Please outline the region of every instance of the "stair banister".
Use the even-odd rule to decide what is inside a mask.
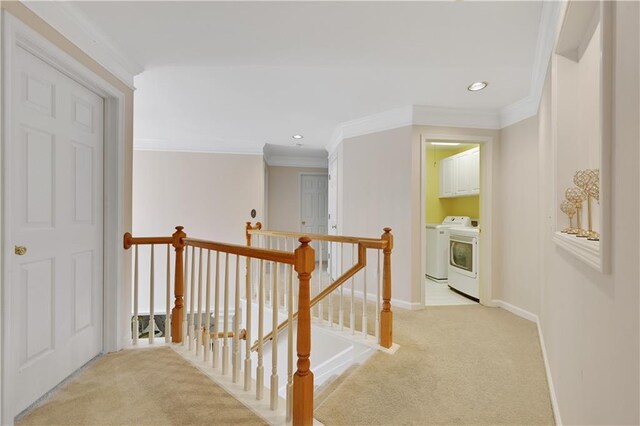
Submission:
[[[298,318],[297,333],[297,353],[298,357],[297,368],[293,381],[293,424],[307,426],[313,425],[313,412],[314,378],[310,368],[311,334],[310,278],[315,266],[315,250],[308,245],[311,240],[307,237],[303,237],[298,240],[302,245],[295,250],[295,259],[294,268],[298,274],[299,286]]]

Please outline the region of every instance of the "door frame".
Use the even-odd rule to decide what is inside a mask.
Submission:
[[[421,242],[420,246],[421,266],[421,306],[426,307],[425,298],[426,246],[426,166],[425,162],[427,143],[433,141],[445,141],[467,143],[475,143],[480,145],[480,241],[479,245],[480,257],[480,304],[487,306],[497,306],[493,300],[492,252],[493,248],[492,239],[493,233],[492,219],[493,221],[492,208],[493,190],[492,186],[493,178],[493,164],[496,151],[494,144],[494,138],[490,136],[479,136],[460,134],[447,134],[431,133],[427,131],[420,134],[420,204]]]
[[[2,251],[0,257],[0,274],[2,281],[0,288],[0,304],[2,311],[0,318],[0,424],[13,424],[15,406],[12,398],[13,390],[17,384],[14,368],[14,354],[8,349],[13,327],[11,300],[11,234],[9,189],[11,185],[11,148],[7,142],[12,134],[12,106],[13,80],[12,69],[17,48],[21,47],[100,96],[104,99],[103,210],[103,353],[123,348],[126,334],[120,319],[126,311],[125,306],[126,295],[122,283],[126,282],[124,275],[124,259],[120,245],[120,237],[123,233],[125,193],[124,181],[125,163],[125,94],[37,32],[5,10],[1,10],[2,25],[0,40],[2,51],[0,66],[4,77],[1,86],[2,123],[0,129],[0,177],[1,181],[0,214],[2,221],[0,229],[0,242]]]

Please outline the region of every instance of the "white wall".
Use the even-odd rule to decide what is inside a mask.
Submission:
[[[300,231],[300,175],[303,173],[327,173],[327,168],[321,168],[289,167],[277,166],[267,166],[268,180],[268,229],[272,230],[291,231]]]
[[[264,216],[264,176],[262,155],[245,155],[144,151],[134,151],[133,198],[133,236],[165,236],[173,234],[175,225],[183,225],[188,236],[235,244],[245,244],[245,221],[261,221]],[[147,247],[140,250],[140,308],[142,312],[148,309],[148,284],[149,258]],[[157,247],[157,281],[164,283],[165,247]],[[156,306],[164,310],[165,294],[163,290],[156,293]],[[256,208],[257,217],[251,220],[250,210]],[[235,280],[232,273],[231,284]]]
[[[539,127],[534,129],[535,118],[503,129],[500,162],[502,217],[500,235],[501,246],[495,254],[501,256],[500,295],[503,300],[538,315],[562,422],[566,424],[638,424],[640,391],[639,306],[639,232],[640,200],[638,186],[640,179],[638,167],[640,131],[638,124],[640,115],[639,100],[639,3],[620,2],[615,4],[614,126],[612,141],[612,178],[611,197],[612,227],[611,274],[600,274],[555,245],[552,239],[554,201],[553,163],[554,157],[551,135],[551,89],[548,79],[537,119]],[[515,200],[514,190],[524,185],[538,189],[538,195]],[[526,225],[534,227],[534,215],[538,215],[538,235]],[[538,171],[533,180],[526,180],[523,175],[533,173],[535,167]],[[531,246],[537,246],[537,255]]]

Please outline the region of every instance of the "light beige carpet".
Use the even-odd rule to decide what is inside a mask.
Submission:
[[[361,425],[496,424],[531,425],[554,423],[544,365],[535,324],[520,318],[500,308],[487,308],[480,305],[462,306],[438,306],[419,311],[394,310],[394,341],[402,346],[394,356],[379,352],[371,357],[368,362],[354,370],[346,377],[326,387],[316,399],[315,417],[326,425]]]
[[[127,350],[107,355],[97,360],[50,395],[16,422],[17,426],[36,425],[223,425],[227,424],[262,425],[263,421],[170,348]]]

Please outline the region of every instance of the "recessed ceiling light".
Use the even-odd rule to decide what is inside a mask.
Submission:
[[[478,91],[482,90],[487,87],[488,83],[483,81],[479,81],[481,82],[475,82],[470,85],[469,85],[467,89],[470,91]]]
[[[303,136],[299,134],[294,135],[292,136],[294,140],[295,139],[303,139]]]
[[[456,146],[460,145],[460,143],[446,142],[431,142],[431,145],[438,146]]]

